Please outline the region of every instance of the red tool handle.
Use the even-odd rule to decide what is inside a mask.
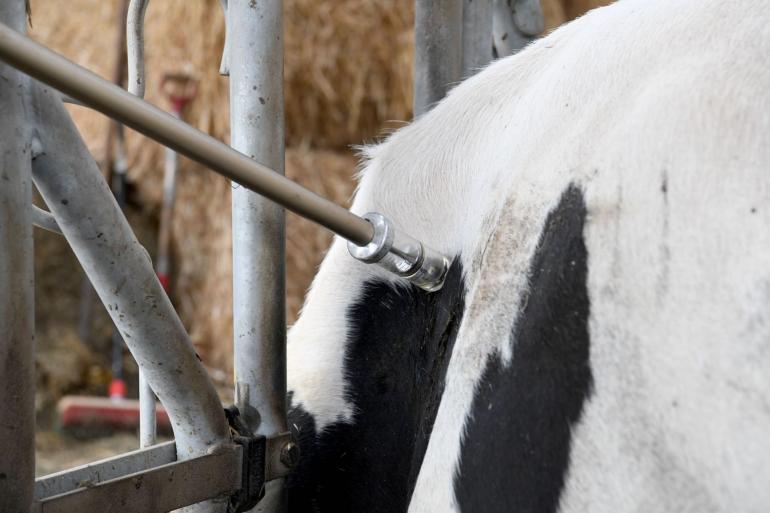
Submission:
[[[188,102],[193,100],[197,93],[198,80],[186,73],[165,73],[161,81],[160,87],[162,92],[168,97],[174,112],[180,114]]]

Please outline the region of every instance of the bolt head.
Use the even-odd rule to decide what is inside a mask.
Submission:
[[[294,441],[290,441],[282,447],[280,454],[280,461],[289,468],[293,468],[297,466],[299,462],[300,458],[300,448]]]

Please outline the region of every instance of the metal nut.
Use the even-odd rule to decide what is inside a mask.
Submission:
[[[280,454],[280,461],[287,467],[291,469],[297,466],[299,462],[300,458],[300,448],[294,441],[290,441],[281,448]]]

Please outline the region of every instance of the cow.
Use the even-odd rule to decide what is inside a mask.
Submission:
[[[341,238],[332,244],[307,295],[300,317],[290,331],[288,345],[289,425],[303,452],[288,485],[291,512],[412,512],[766,512],[770,501],[770,78],[770,11],[763,0],[623,0],[585,15],[461,83],[425,115],[363,151],[360,183],[351,208],[354,213],[381,212],[401,229],[452,259],[443,289],[429,294],[376,267],[353,260]]]

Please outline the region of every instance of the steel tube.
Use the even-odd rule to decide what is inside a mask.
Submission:
[[[37,139],[33,145],[33,176],[38,189],[53,213],[62,231],[142,371],[168,412],[175,435],[178,460],[184,460],[207,453],[210,448],[230,441],[229,430],[219,398],[194,350],[190,340],[155,274],[149,255],[138,242],[56,93],[49,89],[38,86],[34,88],[34,110]],[[198,511],[216,511],[210,507],[203,506]]]
[[[0,58],[22,71],[190,158],[249,189],[259,193],[304,217],[322,225],[356,244],[364,245],[371,240],[373,232],[370,224],[342,207],[323,198],[229,147],[79,66],[41,45],[15,32],[5,25],[0,24]]]
[[[462,32],[463,0],[416,0],[415,11],[415,51],[414,74],[414,113],[415,117],[424,113],[445,96],[450,87],[462,78],[462,49],[463,45]]]
[[[33,225],[51,232],[61,234],[61,232],[55,219],[52,214],[32,204],[32,210],[31,212]]]
[[[269,436],[287,431],[286,410],[286,339],[284,254],[285,246],[284,210],[277,205],[237,184],[233,184],[232,199],[233,261],[233,318],[235,387],[239,406],[247,424],[254,433]],[[233,148],[270,167],[276,174],[284,172],[284,124],[282,0],[266,0],[255,3],[250,0],[229,0],[226,14],[228,18],[231,134]],[[267,483],[265,496],[258,507],[260,511],[283,512],[287,508],[283,478]]]
[[[131,0],[128,6],[126,18],[126,47],[128,74],[127,87],[130,93],[140,98],[144,98],[146,86],[144,59],[144,20],[149,0]],[[139,436],[141,449],[155,445],[157,428],[156,418],[155,395],[141,368],[138,381],[140,412]]]
[[[0,64],[0,110],[3,116],[0,128],[0,512],[28,512],[33,498],[35,452],[34,447],[35,420],[34,411],[35,384],[34,377],[34,341],[33,248],[31,206],[32,200],[29,147],[31,130],[26,115],[30,80],[9,66]],[[25,2],[18,0],[0,2],[0,20],[23,32],[26,25]]]
[[[154,392],[145,375],[144,371],[140,370],[138,383],[140,412],[139,421],[140,424],[139,428],[140,448],[147,448],[153,446],[156,442],[157,427],[156,412],[156,400]]]
[[[463,0],[462,48],[463,62],[462,78],[469,77],[485,66],[492,60],[493,54],[492,16],[493,16],[492,0]]]
[[[144,50],[144,23],[145,15],[149,0],[131,0],[128,7],[126,19],[126,40],[128,71],[128,75],[127,86],[130,93],[135,95],[140,98],[144,97],[146,84],[145,83]]]

